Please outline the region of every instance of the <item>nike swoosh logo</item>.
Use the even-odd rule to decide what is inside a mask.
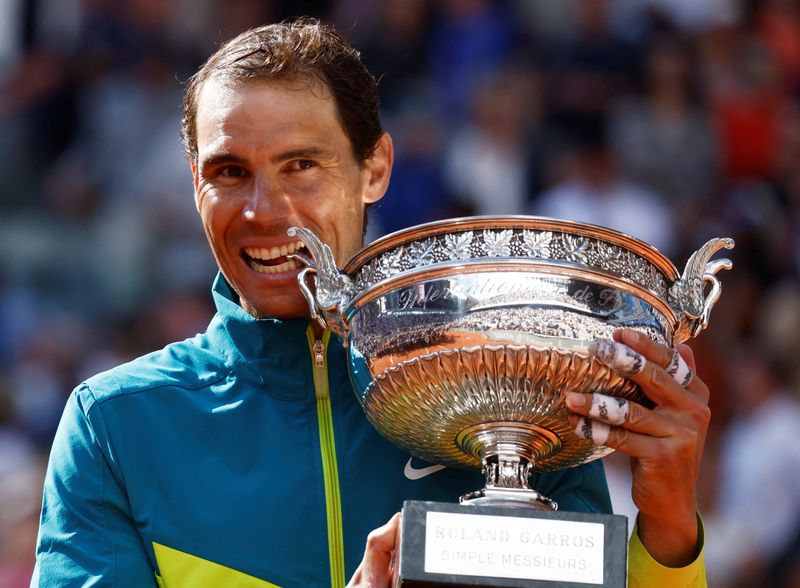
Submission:
[[[405,466],[404,472],[405,477],[410,480],[417,480],[444,469],[446,466],[437,464],[422,468],[414,468],[412,465],[412,458],[409,459]]]

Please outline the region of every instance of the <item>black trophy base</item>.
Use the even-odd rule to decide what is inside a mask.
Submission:
[[[627,580],[627,518],[619,515],[536,510],[532,509],[450,504],[434,502],[406,501],[403,506],[401,526],[396,553],[394,587],[408,588],[454,586],[541,588],[625,588]]]

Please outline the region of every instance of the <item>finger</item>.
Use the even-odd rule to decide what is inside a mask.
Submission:
[[[578,417],[575,426],[574,431],[578,436],[591,442],[596,445],[605,445],[610,435],[611,425],[585,417]],[[574,417],[570,416],[570,421],[572,425]]]
[[[400,513],[396,513],[386,524],[374,530],[368,535],[364,558],[365,566],[369,573],[369,577],[376,578],[388,577],[389,570],[392,557],[392,553],[395,547],[400,518]]]
[[[694,394],[703,404],[708,404],[710,397],[710,391],[708,387],[697,374],[697,370],[696,363],[693,351],[689,345],[681,344],[676,348],[694,374],[694,377],[686,388],[690,392]]]
[[[634,329],[617,329],[612,336],[613,340],[622,343],[644,355],[648,360],[653,362],[662,367],[666,367],[672,359],[672,348],[666,345],[661,344],[653,340],[649,337],[635,330]]]
[[[570,422],[574,427],[574,431],[578,436],[591,442],[596,445],[600,445],[619,450],[634,458],[649,457],[660,448],[655,444],[663,442],[658,438],[636,433],[621,427],[613,427],[605,423],[585,417],[571,415]]]
[[[683,388],[687,388],[693,379],[694,377],[694,373],[677,349],[674,349],[669,365],[667,365],[665,369],[669,375],[673,377]]]
[[[626,399],[618,397],[613,397],[599,393],[587,394],[583,394],[572,392],[568,392],[565,399],[567,406],[580,414],[587,415],[596,420],[600,420],[612,425],[620,425],[624,423],[628,416],[629,408],[629,404]]]
[[[607,339],[600,338],[595,340],[590,344],[589,353],[606,365],[626,377],[633,377],[639,375],[645,368],[647,361],[645,357],[622,343]]]
[[[680,344],[675,348],[680,352],[684,359],[692,370],[696,372],[696,363],[693,350],[689,345],[684,344]]]
[[[681,346],[692,360],[691,366],[678,350],[658,343],[646,336],[631,329],[620,329],[614,333],[614,340],[624,344],[643,354],[649,360],[663,368],[684,388],[688,387],[694,375],[694,365],[693,356],[688,346]]]
[[[673,420],[648,409],[639,404],[623,398],[609,396],[600,393],[584,394],[568,392],[565,399],[567,406],[579,415],[587,417],[591,420],[609,425],[623,427],[637,433],[642,433],[652,437],[667,437],[674,433],[675,427]],[[589,438],[588,433],[584,438]]]
[[[648,360],[662,367],[669,365],[673,360],[673,349],[652,340],[648,337],[631,329],[619,329],[613,333],[614,340],[625,344],[644,355]],[[681,358],[685,363],[688,369],[692,371],[693,375],[691,379],[686,377],[684,381],[690,380],[685,389],[702,402],[707,404],[710,394],[708,388],[697,375],[695,359],[691,349],[688,345],[682,344],[676,348]]]
[[[393,515],[387,523],[371,532],[368,537],[372,538],[372,546],[381,550],[390,549],[394,549],[397,532],[399,528],[399,523],[402,515],[398,512]]]
[[[649,361],[641,354],[620,342],[604,339],[597,339],[590,346],[589,352],[603,363],[641,386],[648,397],[657,404],[670,403],[675,404],[679,403],[687,397],[685,391],[666,370],[659,364]],[[669,351],[669,359],[663,362],[666,367],[674,356],[668,348],[662,346],[664,351]]]

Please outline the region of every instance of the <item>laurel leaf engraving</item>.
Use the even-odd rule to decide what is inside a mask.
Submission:
[[[473,239],[473,231],[466,231],[468,232],[461,233],[449,234],[445,235],[445,246],[449,252],[451,259],[462,260],[468,259],[471,257],[470,246]]]
[[[483,233],[487,256],[494,257],[499,257],[510,256],[511,252],[511,241],[513,234],[513,230],[508,229],[499,231],[485,230]]]
[[[570,235],[564,235],[564,239],[566,250],[566,260],[588,265],[591,243],[589,239],[582,237]]]
[[[547,259],[551,257],[549,246],[553,236],[552,232],[548,231],[536,232],[537,231],[524,230],[522,234],[522,241],[521,245],[523,252],[526,256]]]
[[[432,238],[412,243],[409,248],[411,257],[411,263],[418,267],[428,265],[435,262],[435,251],[436,239]]]

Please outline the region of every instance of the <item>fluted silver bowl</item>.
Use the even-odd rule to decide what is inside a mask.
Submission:
[[[347,346],[352,383],[369,419],[382,435],[420,458],[450,466],[487,468],[487,458],[510,455],[541,471],[575,466],[606,454],[609,450],[582,439],[571,430],[564,401],[565,391],[597,392],[649,402],[637,387],[588,355],[589,344],[597,337],[608,337],[619,327],[631,327],[659,342],[674,346],[703,330],[721,289],[714,273],[731,265],[729,259],[709,260],[720,249],[734,247],[731,239],[712,239],[691,257],[682,275],[662,253],[640,240],[603,227],[545,218],[515,216],[461,218],[416,226],[387,236],[360,250],[341,271],[336,267],[331,250],[305,227],[289,230],[305,242],[309,255],[296,255],[307,265],[298,278],[314,317],[340,335]],[[487,485],[525,488],[528,469],[511,471],[495,463],[487,474]]]

